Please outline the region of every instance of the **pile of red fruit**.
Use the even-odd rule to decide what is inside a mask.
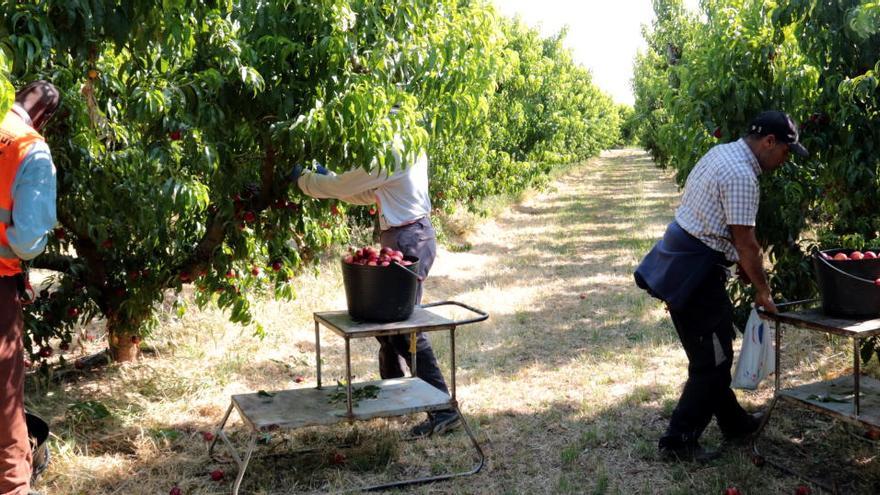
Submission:
[[[836,253],[833,257],[824,252],[820,252],[823,259],[830,260],[835,260],[840,261],[853,260],[874,259],[878,258],[878,254],[874,252],[870,251],[864,251],[864,252],[856,250],[848,255],[846,253],[840,252]]]
[[[393,263],[397,263],[404,266],[408,266],[412,264],[410,260],[405,260],[402,252],[388,247],[383,247],[378,250],[374,247],[370,246],[356,249],[352,248],[350,253],[343,257],[343,261],[348,264],[374,266],[389,266]]]

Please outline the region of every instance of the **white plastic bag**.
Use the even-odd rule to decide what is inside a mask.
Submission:
[[[732,382],[732,388],[754,390],[761,381],[775,371],[774,338],[774,332],[772,327],[759,317],[755,309],[753,309],[746,325],[742,340],[742,345]]]

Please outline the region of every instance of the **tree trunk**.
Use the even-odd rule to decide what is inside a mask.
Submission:
[[[140,355],[140,351],[139,347],[140,339],[138,332],[138,325],[129,321],[125,321],[114,315],[108,317],[107,323],[109,351],[115,363],[136,361]]]

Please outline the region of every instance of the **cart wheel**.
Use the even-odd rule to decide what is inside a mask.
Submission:
[[[765,464],[765,459],[763,455],[753,455],[752,458],[752,462],[756,467],[763,468]]]

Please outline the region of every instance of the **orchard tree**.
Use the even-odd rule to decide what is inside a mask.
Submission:
[[[168,289],[179,292],[186,283],[195,286],[198,305],[213,303],[228,309],[232,322],[251,323],[250,300],[268,292],[287,299],[296,295],[290,279],[323,249],[346,238],[343,205],[307,199],[289,184],[288,173],[295,164],[323,163],[339,172],[353,166],[385,167],[390,161],[389,141],[397,134],[411,151],[427,145],[430,138],[450,136],[485,115],[486,99],[494,90],[499,48],[491,9],[481,2],[400,0],[300,2],[283,1],[103,0],[4,2],[0,40],[12,63],[11,76],[16,85],[39,77],[51,80],[63,93],[62,108],[45,132],[58,170],[60,226],[54,231],[47,251],[31,265],[58,273],[28,309],[26,345],[33,355],[49,348],[51,338],[69,344],[73,327],[100,315],[106,322],[111,355],[118,361],[134,359],[140,341],[156,324],[155,309]],[[402,107],[395,116],[388,112],[395,103]]]
[[[487,118],[475,121],[463,132],[433,140],[431,148],[433,203],[441,208],[461,198],[471,210],[479,210],[479,199],[494,195],[516,193],[544,180],[552,166],[586,159],[615,144],[619,131],[619,116],[611,99],[594,85],[588,71],[573,62],[569,51],[563,47],[564,31],[549,37],[542,37],[537,29],[525,26],[521,21],[501,18],[497,23],[504,50],[496,85],[486,103]]]

